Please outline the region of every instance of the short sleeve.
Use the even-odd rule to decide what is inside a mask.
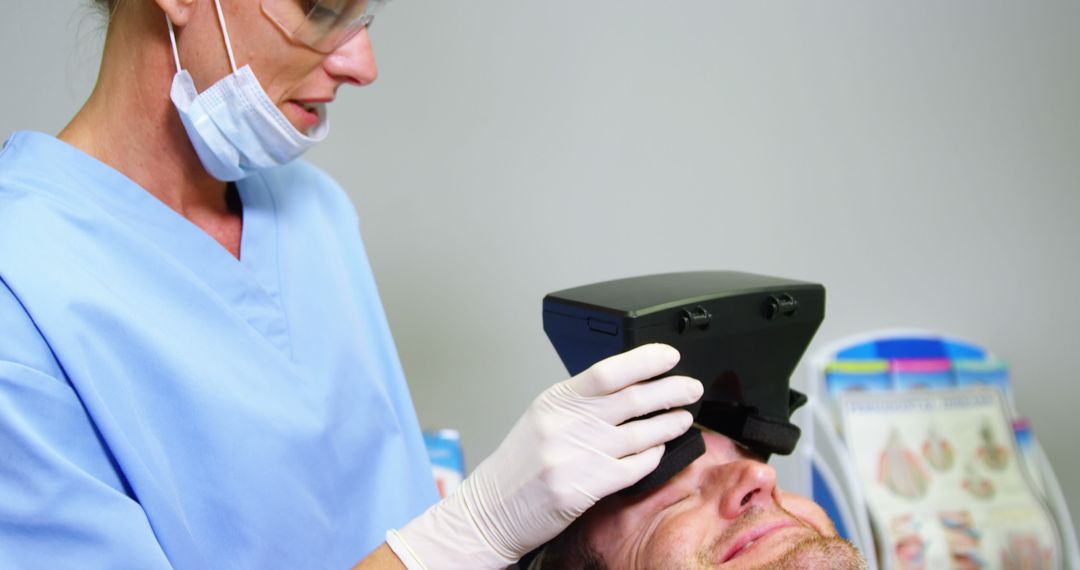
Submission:
[[[70,568],[150,569],[171,567],[142,508],[130,493],[73,388],[64,379],[27,365],[45,361],[50,355],[35,348],[45,344],[25,313],[19,316],[17,301],[0,280],[0,338],[4,339],[0,363],[0,568],[41,569]]]

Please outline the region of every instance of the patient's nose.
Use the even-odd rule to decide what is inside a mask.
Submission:
[[[773,502],[773,494],[776,483],[776,472],[772,467],[759,461],[746,459],[728,465],[728,473],[730,478],[726,485],[726,492],[721,498],[721,515],[727,519],[734,519],[750,508],[756,506],[764,506]]]

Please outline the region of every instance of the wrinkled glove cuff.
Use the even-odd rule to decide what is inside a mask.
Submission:
[[[386,532],[385,541],[388,546],[395,554],[407,570],[429,570],[412,550],[402,536],[395,529],[391,529]]]
[[[433,568],[452,570],[493,570],[505,568],[517,561],[498,554],[484,538],[474,522],[459,488],[454,494],[430,508],[399,531],[387,532],[387,544],[409,570],[426,570]]]

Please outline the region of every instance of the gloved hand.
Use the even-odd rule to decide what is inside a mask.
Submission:
[[[649,382],[641,382],[668,371],[679,361],[679,353],[670,346],[653,343],[601,361],[577,376],[553,386],[538,396],[493,454],[483,461],[451,496],[437,504],[400,530],[387,533],[387,542],[409,570],[466,568],[471,569],[503,568],[558,534],[601,498],[633,484],[656,468],[663,454],[664,443],[685,432],[692,424],[692,414],[682,409],[628,422],[632,418],[696,402],[703,393],[703,385],[695,379],[675,376]]]

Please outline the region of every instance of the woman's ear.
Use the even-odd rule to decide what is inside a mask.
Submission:
[[[187,24],[193,12],[197,0],[154,0],[173,24],[175,26],[181,27]]]

